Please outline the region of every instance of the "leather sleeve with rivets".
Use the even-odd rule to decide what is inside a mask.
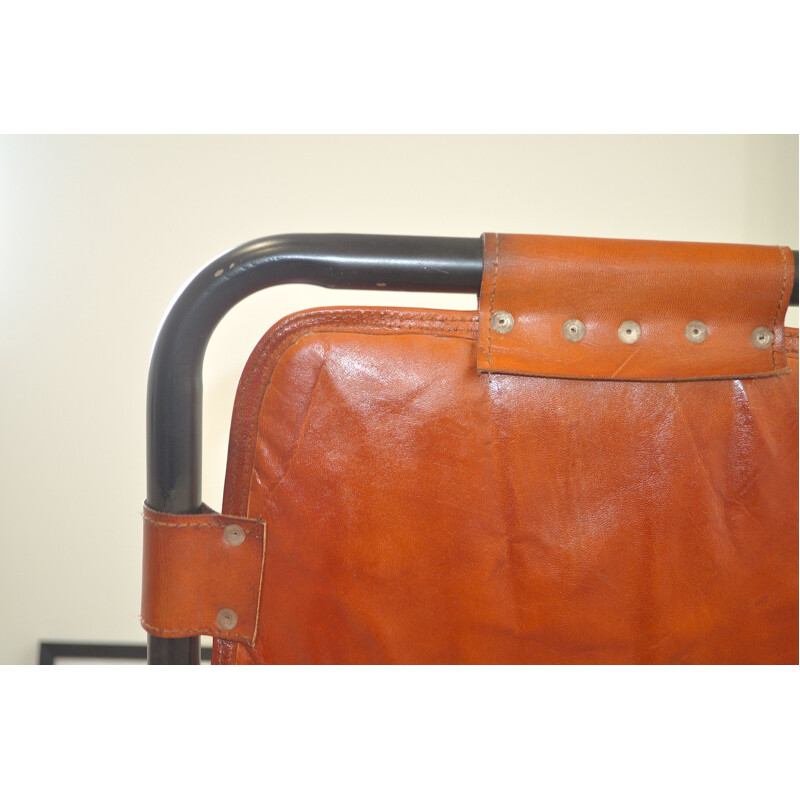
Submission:
[[[794,276],[793,253],[787,248],[759,246],[494,234],[484,235],[484,272],[481,290],[477,365],[481,371],[570,378],[629,380],[692,380],[769,376],[787,370],[783,324]],[[497,326],[497,319],[513,319],[513,325]]]

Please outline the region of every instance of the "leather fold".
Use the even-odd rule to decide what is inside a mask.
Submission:
[[[477,368],[481,371],[549,377],[641,381],[669,381],[772,376],[787,372],[784,319],[790,296],[795,267],[791,250],[782,247],[602,239],[489,233],[484,235],[484,271],[480,297]]]
[[[218,637],[251,645],[255,644],[265,554],[266,526],[263,520],[219,514],[215,512],[181,515],[158,512],[144,505],[143,514],[144,532],[141,624],[147,631],[163,638],[175,638],[203,635]]]

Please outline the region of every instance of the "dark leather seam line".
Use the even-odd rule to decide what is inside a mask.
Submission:
[[[499,264],[500,234],[495,232],[495,252],[493,278],[492,294],[490,299],[488,335],[488,350],[487,357],[490,368],[492,361],[492,337],[491,318],[493,314]]]
[[[226,525],[224,522],[201,524],[195,524],[189,521],[182,523],[169,523],[157,521],[151,517],[147,518],[158,528],[175,528],[199,530],[200,529],[214,529],[221,531],[225,529]],[[257,525],[265,526],[264,520],[257,520],[250,530],[245,531],[246,534],[258,536]],[[254,521],[249,519],[245,522],[251,523]],[[232,516],[231,519],[237,519]],[[239,519],[240,522],[245,520]]]
[[[157,634],[170,633],[188,633],[194,635],[206,635],[215,637],[216,633],[209,628],[196,628],[164,629],[156,627],[147,623],[140,617],[140,621],[143,628],[149,632]],[[255,642],[255,636],[251,639],[243,634],[236,639],[231,639],[227,641],[240,641],[244,640],[248,645],[253,646]]]
[[[591,377],[559,374],[557,375],[507,371],[502,373],[498,372],[491,373],[487,370],[480,370],[484,373],[498,375],[502,374],[553,380],[570,380],[604,382],[651,383],[681,383],[692,382],[699,383],[709,381],[729,381],[746,379],[750,380],[765,379],[782,376],[792,372],[788,366],[774,371],[762,373],[713,376],[691,377],[649,378],[619,378]]]
[[[775,350],[776,342],[778,337],[774,335],[775,329],[785,293],[786,283],[787,264],[786,255],[784,248],[778,248],[782,259],[783,271],[783,279],[781,291],[772,324],[773,338],[772,349],[772,356],[773,370],[777,370],[777,366],[775,362]]]

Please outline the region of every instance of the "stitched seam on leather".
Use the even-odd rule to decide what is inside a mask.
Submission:
[[[798,353],[798,336],[796,332],[793,332],[789,329],[785,329],[784,334],[784,344],[787,357],[797,357]]]
[[[164,523],[156,521],[148,516],[147,520],[153,522],[154,527],[194,529],[207,529],[212,528],[222,531],[227,525],[218,523],[210,524],[194,524],[189,521],[182,523]],[[256,531],[256,525],[265,523],[263,520],[258,520],[252,528],[245,533],[252,534]],[[247,520],[248,524],[253,520]]]
[[[311,334],[322,332],[341,332],[368,333],[364,331],[347,331],[340,328],[331,328],[331,323],[347,321],[350,315],[349,312],[327,314],[325,320],[311,327],[302,326],[298,335],[275,343],[275,348],[267,348],[263,358],[259,359],[243,385],[242,395],[246,397],[250,390],[250,383],[257,377],[263,377],[263,370],[266,362],[274,355],[274,359],[267,380],[260,389],[261,399],[252,421],[257,425],[264,394],[271,382],[272,374],[283,355],[300,340]],[[408,318],[398,320],[399,325],[389,325],[384,321],[382,325],[370,325],[378,330],[371,332],[386,335],[387,331],[391,333],[419,333],[427,335],[437,335],[426,331],[436,329],[425,329],[422,325],[410,330],[407,326]],[[430,317],[424,314],[424,321],[447,321],[460,326],[462,321],[454,318]],[[237,419],[235,425],[235,433],[231,431],[231,440],[238,440],[241,430],[241,420]],[[470,323],[462,329],[458,327],[453,330],[473,335],[474,331],[474,323]],[[238,489],[238,473],[234,472],[231,494],[235,497]],[[250,460],[250,465],[242,477],[252,473],[252,464],[255,454],[255,449]],[[287,334],[295,332],[287,325]],[[383,312],[378,312],[377,317],[385,316]],[[280,343],[284,344],[283,349],[277,349]],[[250,493],[248,487],[248,499]]]
[[[495,253],[492,292],[490,298],[489,319],[488,342],[488,349],[487,358],[490,368],[492,364],[492,333],[491,320],[493,313],[499,263],[499,256],[500,234],[496,232],[495,237]]]
[[[152,633],[188,633],[198,635],[206,635],[214,637],[218,636],[218,632],[210,627],[201,627],[201,626],[186,628],[159,628],[148,623],[140,616],[140,622],[143,628]],[[238,637],[236,640],[232,639],[228,641],[238,641],[245,640],[251,647],[255,642],[255,633],[251,639],[245,634],[233,634]]]
[[[259,570],[259,585],[256,602],[254,629],[250,637],[240,634],[251,645],[255,643],[256,638],[263,582],[266,547],[266,522],[260,519],[255,522],[250,530],[246,531],[246,535],[252,535],[261,540],[261,562]],[[217,633],[209,628],[196,628],[160,629],[145,622],[140,615],[140,620],[143,627],[154,632],[181,633],[199,630],[213,636]],[[225,525],[215,524],[194,525],[190,522],[184,523],[156,523],[157,527],[201,529],[215,528],[218,532],[224,530]],[[240,520],[251,524],[254,520]],[[153,520],[152,515],[147,518]],[[261,531],[256,530],[261,527]]]
[[[418,321],[462,324],[463,320],[438,314],[414,314],[410,319],[407,313],[389,309],[344,309],[330,312],[322,309],[291,317],[267,334],[267,345],[254,364],[241,388],[241,396],[246,397],[249,393],[252,380],[263,375],[264,368],[277,349],[298,327],[309,333],[325,323],[333,323],[341,321],[356,323],[351,317],[356,316],[381,319],[386,326],[385,317],[394,318],[401,325],[408,326],[410,322]],[[237,441],[241,430],[241,418],[236,418],[231,431],[231,441]],[[238,489],[238,481],[235,474],[230,493],[235,497]],[[283,352],[279,352],[272,366],[271,373]],[[320,321],[309,326],[309,320],[322,317]],[[472,333],[474,328],[473,321],[465,332]],[[295,337],[286,347],[291,346],[299,337]],[[237,390],[237,399],[240,394]]]
[[[773,334],[772,353],[773,370],[778,369],[775,360],[775,343],[778,337],[773,335],[777,324],[778,317],[782,304],[786,286],[787,270],[787,263],[785,250],[783,248],[779,248],[783,266],[783,278],[782,287],[772,325]]]
[[[308,335],[321,332],[337,323],[344,322],[353,325],[368,325],[381,333],[393,334],[397,332],[424,335],[435,335],[431,331],[438,330],[417,324],[421,322],[437,322],[452,325],[451,332],[468,334],[471,339],[475,332],[475,320],[466,321],[462,318],[433,313],[421,313],[390,309],[370,309],[349,308],[332,311],[321,309],[288,318],[265,335],[256,347],[256,352],[261,344],[265,344],[264,350],[257,355],[250,369],[250,359],[245,369],[247,374],[245,380],[237,392],[236,398],[249,396],[252,382],[258,378],[267,378],[260,390],[261,400],[250,422],[257,424],[264,393],[269,385],[275,368],[285,352],[298,341]],[[251,473],[255,450],[252,451],[249,468],[239,470],[233,465],[233,476],[231,484],[231,500],[235,503],[240,490],[239,477],[245,478]],[[231,444],[239,441],[245,415],[239,414],[234,416],[230,437]],[[263,374],[270,359],[274,359],[267,377]],[[351,331],[334,328],[332,332],[346,332],[361,333],[364,331]],[[376,323],[364,323],[363,318],[372,319],[377,317]],[[362,320],[353,320],[354,316],[361,316]],[[298,327],[301,331],[292,337]]]
[[[798,340],[799,338],[797,329],[785,328],[784,331],[784,343],[785,355],[788,357],[796,357],[798,353]]]
[[[208,628],[195,627],[185,628],[159,628],[146,622],[140,617],[143,628],[144,627],[149,631],[159,633],[190,633],[200,631],[205,634],[211,635],[211,630]]]
[[[145,622],[140,615],[140,620],[142,627],[149,632],[158,634],[167,633],[186,633],[198,635],[218,636],[217,632],[211,628],[205,627],[180,628],[176,629],[165,629],[157,627]],[[251,641],[246,635],[241,634],[237,640],[232,639],[228,641],[239,641],[243,638],[250,645],[254,645],[254,637]]]
[[[258,524],[263,524],[265,520],[251,518],[244,516],[216,514],[214,522],[201,523],[192,522],[192,518],[201,518],[208,515],[204,514],[191,515],[185,514],[173,515],[168,512],[161,512],[145,507],[141,514],[143,518],[157,526],[162,527],[218,528],[223,529],[232,522],[241,523],[253,526],[249,532],[253,532]],[[162,517],[173,518],[178,516],[187,521],[181,523],[161,521]]]
[[[432,336],[436,338],[467,338],[465,337],[444,335],[426,330],[402,328],[388,329],[386,327],[374,326],[374,330],[364,330],[350,331],[321,324],[318,328],[302,330],[296,337],[288,342],[286,347],[278,352],[270,371],[269,378],[260,390],[261,399],[254,411],[251,425],[255,426],[254,436],[247,439],[253,443],[249,458],[249,465],[243,472],[243,477],[251,476],[247,491],[247,509],[249,513],[250,499],[254,463],[256,455],[255,440],[257,436],[257,426],[264,400],[264,396],[271,383],[273,373],[279,362],[288,351],[302,340],[308,336],[321,333],[349,333],[353,335],[419,335]],[[471,324],[468,330],[459,331],[453,330],[457,333],[468,333],[471,340],[474,334],[474,324]],[[232,488],[232,494],[235,498],[238,485],[238,474],[235,478]]]

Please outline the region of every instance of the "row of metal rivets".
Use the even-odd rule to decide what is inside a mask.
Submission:
[[[218,625],[222,630],[229,631],[238,626],[238,616],[235,611],[229,608],[222,608],[218,611],[216,619]],[[246,536],[244,529],[238,525],[232,524],[225,527],[223,533],[223,537],[226,543],[235,547],[244,543]]]
[[[569,319],[562,325],[562,332],[567,341],[578,342],[582,340],[586,333],[586,326],[580,319]],[[514,326],[515,322],[513,315],[506,311],[497,311],[490,317],[490,325],[493,330],[502,334],[510,332]],[[641,328],[636,322],[628,320],[622,323],[618,328],[618,336],[621,341],[627,344],[634,344],[641,336]],[[708,337],[708,328],[703,322],[694,320],[688,323],[685,328],[685,335],[688,341],[695,343],[701,343]],[[767,327],[759,326],[751,333],[751,342],[757,349],[768,349],[774,341],[774,333]]]

